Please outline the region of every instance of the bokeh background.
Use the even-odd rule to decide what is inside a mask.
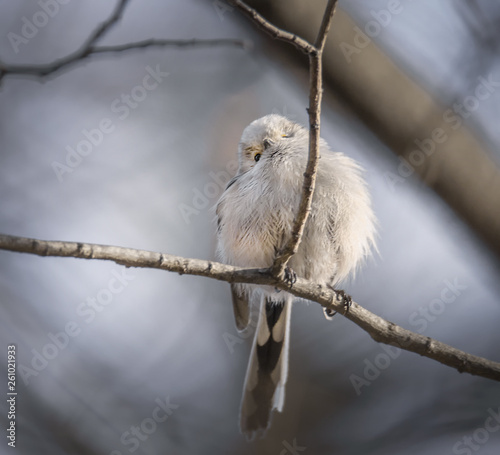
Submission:
[[[252,333],[239,335],[234,326],[227,283],[152,270],[126,269],[113,263],[65,258],[46,258],[0,251],[0,287],[1,393],[6,390],[6,345],[18,345],[17,453],[28,454],[387,454],[499,454],[500,446],[500,388],[496,382],[460,373],[426,358],[377,344],[364,331],[340,316],[326,322],[319,305],[297,302],[292,315],[291,364],[284,412],[275,416],[267,438],[248,443],[237,430],[239,404]],[[118,44],[150,38],[242,38],[253,42],[253,49],[227,47],[142,50],[95,57],[46,79],[6,74],[0,85],[0,232],[43,239],[89,242],[155,250],[190,257],[214,259],[214,204],[233,172],[239,135],[251,120],[274,111],[306,125],[308,96],[307,58],[265,36],[223,0],[131,0],[123,17],[98,44]],[[363,163],[379,222],[379,252],[344,288],[362,305],[390,321],[477,355],[500,361],[499,249],[499,203],[500,5],[490,1],[340,0],[325,58],[326,83],[321,132],[330,145]],[[48,23],[18,45],[11,40],[43,9],[44,2],[0,0],[0,60],[5,63],[33,65],[51,62],[76,50],[96,27],[114,11],[115,0],[62,1]],[[279,25],[307,37],[314,36],[325,1],[275,0],[251,3]],[[85,157],[61,174],[57,163],[67,165],[68,148],[78,148],[92,134],[97,138]],[[413,153],[438,128],[443,128],[448,139],[428,145],[429,154]],[[155,88],[139,89],[151,70],[164,72]],[[0,399],[0,426],[7,428],[6,400]],[[3,435],[0,453],[13,453]],[[104,120],[106,133],[92,133]]]

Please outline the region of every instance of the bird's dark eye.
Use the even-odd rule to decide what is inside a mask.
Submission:
[[[254,155],[254,159],[257,163],[260,160],[261,154],[262,153],[257,153]]]

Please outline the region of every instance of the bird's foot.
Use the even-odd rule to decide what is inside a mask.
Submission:
[[[337,312],[329,308],[323,308],[323,311],[326,319],[328,320],[332,320],[334,315],[338,313]]]
[[[336,293],[336,300],[340,303],[344,303],[344,315],[348,313],[349,310],[352,305],[352,300],[351,296],[346,293],[342,290],[335,290],[332,286],[327,286],[331,289]],[[327,320],[331,320],[338,312],[330,308],[323,308],[324,313]]]
[[[352,305],[352,299],[350,295],[346,293],[342,290],[338,290],[340,291],[337,291],[337,300],[344,304],[344,315],[348,313],[350,308]],[[339,298],[339,294],[340,296],[342,298]]]
[[[290,289],[297,280],[297,274],[291,268],[287,266],[284,271],[284,280],[290,287]]]

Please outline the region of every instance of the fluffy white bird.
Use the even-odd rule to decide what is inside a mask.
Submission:
[[[218,243],[218,254],[221,261],[237,266],[266,268],[271,266],[276,255],[290,238],[302,191],[303,177],[308,157],[309,133],[305,128],[279,115],[269,115],[253,121],[244,131],[239,144],[239,168],[236,175],[228,184],[217,205]],[[311,210],[298,251],[290,260],[289,265],[297,275],[308,280],[333,287],[354,271],[363,258],[367,257],[375,246],[375,218],[371,207],[369,194],[357,163],[341,153],[330,151],[325,141],[320,141],[320,157],[315,190]],[[231,288],[236,325],[239,330],[245,330],[249,321],[249,302],[257,298],[261,301],[258,323],[246,377],[241,408],[240,427],[243,433],[252,438],[257,434],[263,435],[270,424],[272,411],[276,409],[281,412],[283,408],[288,367],[289,330],[292,295],[272,287],[247,284],[232,284]]]

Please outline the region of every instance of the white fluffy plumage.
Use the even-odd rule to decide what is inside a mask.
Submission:
[[[300,201],[304,173],[308,157],[308,130],[280,115],[269,115],[253,121],[244,131],[239,144],[239,170],[218,202],[218,253],[221,260],[232,265],[247,267],[270,267],[276,254],[289,238]],[[369,194],[357,163],[340,152],[331,152],[325,141],[320,142],[320,158],[312,207],[297,254],[291,259],[290,266],[300,276],[320,283],[337,284],[354,271],[362,259],[369,255],[375,244],[375,218],[371,207]],[[257,162],[254,158],[257,153],[262,154]]]

